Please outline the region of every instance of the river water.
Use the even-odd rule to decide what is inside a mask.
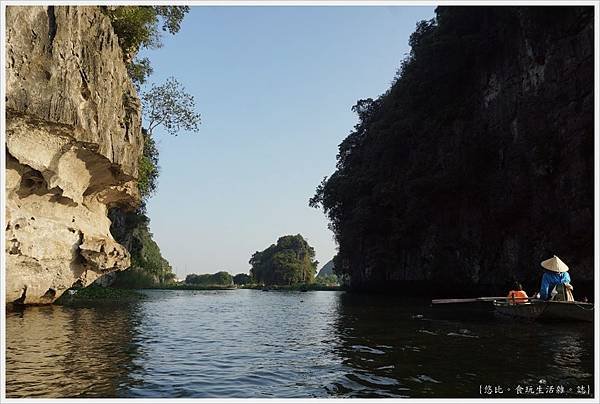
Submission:
[[[495,319],[462,321],[440,319],[425,305],[389,297],[325,291],[313,292],[266,292],[254,290],[226,291],[144,291],[148,298],[139,302],[88,308],[71,308],[58,306],[32,307],[6,313],[6,393],[8,397],[218,397],[222,398],[313,397],[475,397],[556,397],[591,398],[594,394],[593,326],[589,324],[542,324]]]

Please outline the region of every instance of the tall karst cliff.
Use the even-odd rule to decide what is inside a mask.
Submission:
[[[422,292],[450,295],[484,292],[503,292],[507,283],[516,278],[532,289],[537,286],[541,274],[540,261],[556,254],[569,264],[577,295],[589,293],[594,275],[594,216],[594,12],[592,7],[441,7],[436,10],[436,20],[420,23],[409,41],[412,49],[391,88],[377,100],[362,100],[354,107],[361,121],[340,146],[336,172],[319,186],[311,205],[323,205],[340,247],[334,266],[354,288]]]
[[[13,6],[6,9],[6,219],[6,300],[28,303],[50,303],[74,284],[88,285],[103,273],[126,268],[130,265],[130,254],[111,237],[107,210],[112,207],[135,208],[140,202],[137,188],[138,160],[143,148],[140,124],[140,102],[128,76],[119,45],[108,18],[96,7],[35,7]]]

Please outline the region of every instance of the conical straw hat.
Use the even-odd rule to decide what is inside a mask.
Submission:
[[[541,264],[542,267],[548,270],[556,272],[567,272],[569,269],[567,265],[561,260],[556,256],[553,256],[552,258],[542,261]]]

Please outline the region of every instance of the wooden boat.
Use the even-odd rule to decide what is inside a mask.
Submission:
[[[520,318],[543,321],[573,321],[594,322],[594,305],[591,303],[572,301],[568,302],[562,301],[545,301],[536,299],[532,299],[525,303],[517,304],[513,304],[505,299],[503,300],[497,300],[493,302],[495,312],[501,316],[506,316],[514,318]]]
[[[547,301],[536,299],[529,299],[525,302],[515,304],[514,300],[503,297],[480,297],[478,298],[456,299],[440,299],[432,300],[432,305],[436,310],[436,314],[446,317],[459,318],[486,318],[498,316],[543,321],[573,321],[594,322],[594,303],[579,302]]]

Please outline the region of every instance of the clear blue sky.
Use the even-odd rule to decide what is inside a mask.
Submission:
[[[338,145],[351,131],[357,120],[350,109],[358,99],[378,96],[388,88],[402,59],[409,50],[408,39],[417,21],[434,17],[434,7],[262,7],[193,7],[175,36],[165,35],[163,48],[142,52],[151,59],[154,70],[149,82],[161,82],[170,76],[176,77],[195,98],[202,120],[199,133],[169,137],[158,128],[155,133],[159,148],[161,172],[158,191],[148,204],[152,232],[162,251],[180,278],[190,273],[213,273],[222,269],[234,274],[248,271],[250,254],[267,247],[284,234],[302,234],[315,249],[320,267],[335,255],[336,246],[323,212],[308,207],[308,200],[323,177],[334,172]]]

